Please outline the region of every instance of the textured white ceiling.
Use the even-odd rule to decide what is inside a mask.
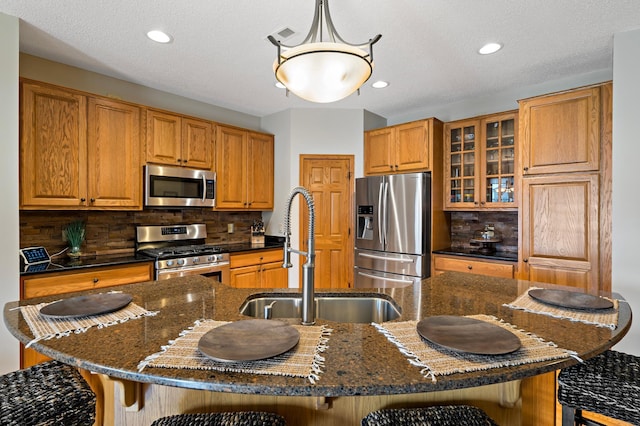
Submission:
[[[332,104],[322,104],[323,108],[363,108],[388,118],[435,106],[489,95],[495,92],[557,80],[596,71],[610,70],[612,66],[613,35],[617,32],[640,27],[640,0],[331,0],[331,14],[339,34],[350,43],[362,42],[380,33],[382,38],[374,47],[375,69],[371,80],[361,89],[361,93]],[[318,107],[275,88],[272,66],[277,50],[265,37],[287,26],[297,33],[285,42],[294,45],[307,34],[313,14],[314,0],[186,0],[0,0],[0,12],[20,18],[20,50],[25,53],[82,68],[215,105],[258,116],[264,116],[290,108]],[[175,38],[171,44],[159,45],[144,36],[149,29],[163,29]],[[482,56],[475,52],[488,40],[504,43],[504,49],[494,55]],[[390,86],[382,91],[371,88],[369,84],[378,79],[389,80]]]

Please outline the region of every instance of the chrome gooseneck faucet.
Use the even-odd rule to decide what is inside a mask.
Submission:
[[[313,325],[315,321],[314,279],[315,243],[314,233],[315,223],[315,209],[313,199],[310,193],[303,187],[297,187],[292,190],[287,203],[284,221],[285,229],[284,261],[283,268],[291,268],[290,253],[292,252],[301,255],[305,255],[307,261],[303,264],[302,303],[302,325]],[[290,215],[292,202],[297,194],[301,194],[304,198],[308,207],[309,217],[308,239],[306,252],[297,250],[291,248],[290,239],[291,230],[290,219]]]

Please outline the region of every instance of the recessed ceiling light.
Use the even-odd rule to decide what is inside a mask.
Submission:
[[[168,34],[162,31],[158,30],[152,30],[147,33],[147,37],[152,40],[159,43],[169,43],[172,41],[172,37]]]
[[[494,53],[498,51],[503,47],[501,43],[495,43],[491,42],[493,43],[488,43],[481,47],[477,52],[483,55],[486,55]]]
[[[281,82],[277,81],[275,84],[276,87],[281,89],[285,89],[285,87]]]
[[[385,81],[380,80],[373,83],[372,82],[372,87],[377,89],[381,89],[386,87],[390,84],[389,83]]]

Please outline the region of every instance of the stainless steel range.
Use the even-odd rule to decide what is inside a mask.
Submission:
[[[136,254],[155,259],[155,279],[159,280],[189,275],[201,275],[216,278],[223,283],[229,283],[229,254],[223,247],[205,244],[207,233],[205,224],[192,224],[188,225],[150,226],[136,226]]]

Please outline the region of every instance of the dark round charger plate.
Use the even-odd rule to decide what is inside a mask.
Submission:
[[[417,324],[417,332],[424,338],[433,343],[455,351],[483,355],[498,355],[507,354],[518,350],[521,346],[520,339],[513,333],[497,325],[473,318],[443,315],[429,317],[422,320]]]
[[[45,306],[39,310],[44,317],[69,318],[104,314],[116,311],[128,305],[133,299],[131,295],[124,293],[102,293],[98,294],[93,294],[74,297],[58,301]]]
[[[198,349],[205,355],[213,360],[225,362],[250,361],[265,359],[273,357],[288,351],[297,345],[300,337],[299,332],[292,326],[281,321],[261,319],[237,321],[214,328],[202,336],[198,344]]]
[[[543,303],[555,306],[581,310],[589,310],[596,309],[596,310],[613,308],[614,304],[611,300],[601,297],[583,293],[565,290],[549,289],[532,289],[527,292],[532,298]]]

